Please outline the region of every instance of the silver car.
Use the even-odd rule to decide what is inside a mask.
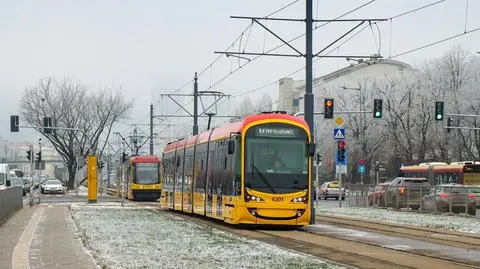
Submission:
[[[54,179],[56,180],[48,180],[46,181],[43,189],[45,194],[50,193],[59,193],[64,194],[64,189],[62,183],[58,180]]]
[[[429,193],[422,198],[422,203],[424,211],[442,212],[446,212],[461,213],[466,212],[471,215],[476,215],[476,203],[475,196],[469,193],[467,187],[460,184],[453,184],[444,184],[435,186]]]

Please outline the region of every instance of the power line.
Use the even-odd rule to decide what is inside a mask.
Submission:
[[[238,66],[237,68],[221,78],[212,85],[211,85],[207,88],[204,90],[209,90],[216,86],[245,66],[253,62],[259,58],[263,56],[264,55],[258,55],[247,62],[243,64]],[[377,0],[370,0],[370,1],[359,6],[340,15],[336,17],[331,21],[327,22],[315,27],[313,30],[314,31],[320,28],[329,24],[333,21],[337,20],[358,10],[376,1]],[[287,41],[287,43],[290,43],[297,40],[307,34],[303,33]],[[274,47],[266,52],[264,53],[270,53],[286,45],[283,43],[279,45],[275,47]]]
[[[413,9],[396,15],[389,18],[387,19],[391,20],[416,12],[421,10],[438,4],[447,1],[445,0],[440,0],[417,8]]]
[[[241,39],[247,30],[248,30],[253,26],[253,22],[251,22],[242,32],[242,33],[237,36],[233,42],[228,46],[226,50],[227,50],[233,47],[237,41],[241,40]],[[206,71],[210,68],[219,60],[224,56],[222,55],[217,56],[212,62],[204,67],[197,75],[198,78]],[[296,0],[292,2],[269,14],[264,17],[269,17],[277,13],[282,11],[287,8],[300,1],[301,0]],[[193,82],[193,79],[190,79],[189,81],[184,84],[180,87],[172,91],[172,93],[181,91],[182,90],[191,83]]]
[[[401,17],[419,11],[446,1],[447,0],[440,0],[411,10],[398,14],[389,18],[390,21],[395,18]],[[362,32],[368,27],[372,25],[370,24],[363,27],[350,37],[334,48],[325,54],[328,55],[335,50],[339,48],[348,42]],[[242,96],[246,94],[255,92],[277,83],[278,79],[272,82],[265,85],[249,91],[233,96],[234,98],[237,97]],[[374,1],[370,1],[352,10],[337,17],[336,20],[355,11],[362,7],[363,7],[373,2]],[[296,74],[306,68],[304,66],[284,76],[287,77]],[[331,22],[327,22],[317,27],[319,28]],[[381,45],[381,38],[378,45],[380,51]],[[378,23],[375,23],[377,28],[377,31],[380,32],[378,28]],[[318,58],[313,61],[316,62],[320,60],[320,58]],[[393,58],[392,56],[388,58]],[[279,103],[277,102],[272,104]]]
[[[420,47],[409,50],[395,55],[389,58],[395,58],[401,56],[420,50],[437,44],[442,43],[449,40],[454,39],[458,37],[472,33],[480,30],[480,27],[479,27],[451,36],[446,38],[427,44]]]

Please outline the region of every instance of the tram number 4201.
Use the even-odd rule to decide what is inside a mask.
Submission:
[[[273,197],[272,200],[274,202],[283,202],[283,197]]]

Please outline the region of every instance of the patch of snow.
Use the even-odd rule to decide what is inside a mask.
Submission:
[[[72,216],[79,230],[84,243],[102,268],[346,268],[339,265],[327,262],[312,256],[284,249],[277,246],[227,233],[205,225],[196,224],[174,216],[167,212],[158,212],[133,206],[105,205],[98,206],[75,204],[71,206]]]
[[[456,215],[431,214],[411,211],[397,211],[370,207],[366,208],[362,207],[350,207],[345,205],[339,208],[338,203],[320,203],[316,208],[316,213],[351,217],[369,220],[381,221],[393,223],[404,224],[422,227],[435,228],[469,233],[480,234],[480,230],[479,219],[474,217],[467,217]]]

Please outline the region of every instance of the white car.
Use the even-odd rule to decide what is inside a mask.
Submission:
[[[64,190],[62,183],[58,180],[54,179],[56,180],[47,180],[43,188],[45,194],[48,193],[59,193],[63,194],[65,193]]]

